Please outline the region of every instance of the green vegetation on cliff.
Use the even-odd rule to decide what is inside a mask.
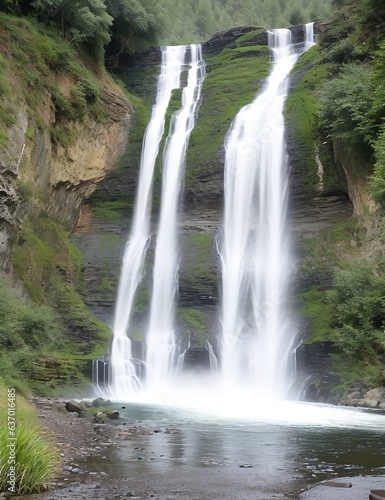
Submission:
[[[188,191],[199,191],[198,183],[200,177],[207,175],[209,172],[222,167],[218,163],[217,154],[224,142],[226,134],[233,120],[240,109],[251,102],[255,97],[270,69],[270,59],[267,47],[262,45],[242,46],[243,43],[263,32],[263,30],[259,29],[239,38],[237,42],[237,47],[230,49],[225,49],[218,55],[206,57],[207,74],[202,91],[204,96],[199,112],[199,118],[191,136],[187,156],[186,187]],[[244,36],[248,40],[243,40]]]
[[[310,321],[313,334],[305,342],[331,341],[339,351],[332,356],[334,372],[341,377],[345,386],[360,379],[369,386],[385,383],[384,344],[385,312],[382,305],[384,296],[383,277],[385,262],[384,220],[371,199],[371,195],[385,207],[385,181],[383,125],[385,115],[384,82],[385,68],[384,59],[385,19],[383,5],[376,0],[340,0],[334,2],[335,8],[334,16],[326,22],[319,23],[317,38],[319,48],[314,48],[302,58],[292,74],[293,92],[288,98],[286,112],[290,132],[297,145],[297,166],[304,176],[310,197],[348,190],[354,204],[355,216],[350,220],[342,222],[322,231],[319,237],[301,240],[302,253],[300,271],[316,283],[322,278],[321,285],[309,287],[299,297],[305,322]],[[312,151],[317,152],[324,169],[323,185],[318,183],[316,156]]]
[[[322,232],[319,238],[303,241],[302,246],[307,258],[302,258],[303,266],[310,266],[301,270],[316,276],[331,276],[331,289],[314,286],[300,295],[298,299],[301,306],[301,314],[305,320],[311,322],[312,335],[306,339],[307,343],[331,341],[338,348],[338,352],[333,355],[333,370],[346,384],[360,380],[372,387],[385,383],[385,366],[383,362],[385,351],[385,338],[384,334],[385,320],[384,300],[385,240],[385,219],[378,213],[365,213],[347,221],[337,224]]]
[[[93,317],[81,298],[80,272],[81,256],[79,252],[68,240],[69,234],[49,216],[41,214],[39,218],[30,217],[24,219],[17,241],[14,245],[13,262],[16,273],[22,280],[25,288],[34,302],[28,305],[10,292],[4,292],[4,307],[1,313],[4,329],[0,337],[0,343],[13,352],[11,356],[6,355],[0,373],[7,381],[10,376],[14,382],[20,379],[21,383],[41,391],[68,384],[84,384],[85,380],[82,374],[87,364],[87,360],[97,358],[104,354],[111,333],[105,324]],[[41,382],[49,383],[43,389]]]
[[[94,64],[90,64],[85,56],[82,60],[69,43],[62,41],[57,32],[47,32],[42,26],[30,19],[13,17],[0,12],[0,46],[7,55],[7,60],[0,56],[0,66],[3,70],[0,80],[0,140],[3,146],[7,145],[9,127],[15,123],[18,108],[25,99],[29,117],[29,139],[33,139],[34,134],[48,128],[54,145],[59,143],[65,146],[73,141],[72,131],[68,124],[68,120],[85,121],[91,118],[102,122],[107,112],[100,97],[101,89],[99,82],[102,70]],[[51,97],[54,108],[54,119],[52,124],[47,124],[47,96]]]
[[[85,384],[84,372],[87,368],[88,360],[105,353],[111,333],[107,326],[93,317],[81,298],[81,254],[69,241],[71,213],[57,216],[51,181],[52,172],[48,157],[51,153],[54,158],[59,149],[67,147],[77,140],[73,132],[78,125],[99,129],[104,126],[112,107],[107,104],[106,95],[115,85],[100,64],[65,40],[57,30],[49,28],[29,17],[16,17],[0,12],[0,49],[7,57],[0,56],[1,75],[0,81],[0,158],[2,166],[9,166],[16,193],[13,203],[18,205],[18,228],[14,227],[11,240],[13,269],[22,282],[29,297],[37,304],[36,315],[41,314],[41,335],[37,343],[20,344],[4,362],[4,369],[16,379],[21,379],[20,388],[26,382],[40,392],[65,384]],[[4,310],[3,324],[9,326],[9,334],[16,333],[19,328],[13,318],[24,311],[25,301],[13,297],[14,312],[9,318]],[[35,150],[38,157],[35,172],[33,168]],[[51,316],[51,326],[44,326]],[[46,338],[47,327],[51,334]]]

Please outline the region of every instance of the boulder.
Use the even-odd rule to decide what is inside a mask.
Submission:
[[[106,400],[100,397],[99,397],[92,401],[92,407],[101,407],[108,406],[112,404],[110,400]]]
[[[118,411],[115,411],[107,413],[107,418],[115,420],[115,419],[119,419],[119,413]]]
[[[363,406],[367,408],[378,408],[379,404],[380,406],[380,401],[376,399],[366,399],[364,400],[364,404]]]
[[[378,388],[374,388],[368,391],[366,395],[366,399],[373,400],[378,400],[382,402],[385,402],[385,387],[376,387]]]
[[[79,415],[83,412],[84,412],[86,408],[82,402],[78,402],[74,400],[71,400],[66,403],[65,407],[68,412],[75,413],[75,412],[79,414]]]

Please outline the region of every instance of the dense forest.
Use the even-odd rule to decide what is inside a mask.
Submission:
[[[306,1],[300,0],[291,1],[285,0],[261,0],[257,3],[251,0],[245,0],[240,3],[233,0],[201,0],[193,3],[165,0],[158,1],[152,0],[99,0],[95,1],[63,0],[42,0],[28,1],[0,0],[0,10],[15,15],[30,16],[42,23],[46,28],[55,27],[61,31],[64,38],[74,44],[81,44],[100,57],[105,46],[109,55],[125,51],[131,52],[139,50],[149,44],[160,45],[198,43],[207,40],[217,32],[238,26],[285,27],[326,18],[330,12],[331,0],[324,0],[321,5],[315,0]]]

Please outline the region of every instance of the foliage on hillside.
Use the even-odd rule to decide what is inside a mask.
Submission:
[[[68,233],[48,215],[39,213],[39,217],[34,217],[32,211],[30,216],[24,219],[18,239],[14,244],[13,263],[16,273],[21,279],[30,299],[21,299],[12,289],[9,283],[1,282],[0,307],[1,326],[0,331],[0,377],[24,391],[33,388],[39,392],[46,392],[58,386],[77,384],[84,384],[85,380],[82,374],[88,359],[94,359],[104,354],[110,335],[109,329],[101,322],[95,319],[85,305],[79,294],[79,275],[81,260],[80,252],[68,241]]]
[[[305,3],[300,0],[260,0],[257,5],[254,0],[244,0],[240,2],[233,0],[200,0],[190,3],[180,0],[38,0],[31,1],[21,0],[15,3],[11,0],[0,0],[0,10],[14,15],[33,16],[48,29],[55,28],[60,31],[64,39],[76,45],[83,47],[101,61],[106,48],[108,65],[114,66],[120,53],[139,51],[150,44],[167,45],[203,42],[218,32],[238,26],[262,26],[266,28],[286,27],[326,18],[330,14],[331,0],[324,0],[321,5],[317,0],[310,0]]]
[[[333,146],[343,144],[347,163],[354,164],[355,171],[349,172],[351,180],[359,179],[366,184],[376,201],[385,207],[385,101],[384,97],[385,65],[385,8],[379,0],[334,0],[334,17],[320,25],[317,39],[319,47],[306,55],[293,71],[293,80],[297,80],[293,94],[288,98],[286,111],[298,146],[300,167],[306,176],[310,176],[309,186],[316,186],[314,150],[318,151],[328,177],[323,191],[341,189],[338,180],[330,177],[330,170],[337,172],[337,165],[333,164]],[[302,307],[302,315],[311,320],[314,334],[307,342],[332,341],[339,351],[334,357],[334,369],[345,384],[359,379],[372,386],[385,382],[384,352],[385,338],[384,334],[385,312],[383,308],[385,255],[384,220],[380,212],[372,213],[368,211],[355,218],[324,231],[319,239],[313,238],[302,240],[302,251],[305,256],[302,271],[331,277],[332,287],[330,291],[313,287],[299,297]],[[374,166],[373,176],[368,169],[368,165]]]
[[[331,65],[332,77],[324,86],[320,96],[320,123],[326,135],[332,140],[342,140],[347,150],[364,161],[370,159],[374,165],[372,181],[372,195],[381,204],[385,204],[385,166],[383,153],[384,135],[383,123],[385,118],[384,81],[385,71],[385,18],[383,5],[376,0],[357,0],[353,1],[336,2],[342,6],[338,12],[339,20],[333,22],[320,39],[320,43],[325,45],[324,57]]]
[[[73,139],[71,129],[65,124],[69,120],[85,121],[90,118],[102,122],[106,113],[105,106],[100,98],[101,88],[99,79],[102,73],[101,69],[87,61],[87,57],[81,58],[70,44],[64,41],[54,32],[48,32],[41,25],[30,19],[18,18],[0,12],[0,49],[7,57],[0,54],[0,66],[2,70],[0,78],[0,146],[7,146],[7,129],[15,123],[17,108],[21,102],[26,101],[29,120],[27,139],[31,140],[38,131],[49,129],[53,145],[60,143],[67,146]],[[51,127],[44,118],[44,112],[48,96],[51,97],[55,115],[54,123]],[[64,90],[58,79],[59,73],[64,81],[70,82],[68,92]]]
[[[197,2],[187,3],[182,0],[160,0],[160,4],[167,15],[166,33],[169,35],[161,40],[168,44],[201,42],[210,38],[214,33],[232,28],[236,26],[261,26],[265,28],[273,28],[286,27],[327,18],[330,13],[331,1],[327,0],[321,3],[315,0],[310,0],[305,3],[297,0],[261,0],[257,2],[253,0],[244,0],[240,2],[235,0],[198,0]]]

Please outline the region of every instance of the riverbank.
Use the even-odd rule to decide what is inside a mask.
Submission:
[[[60,455],[60,469],[50,491],[25,497],[31,500],[88,499],[121,499],[128,498],[166,500],[171,499],[222,500],[270,500],[278,498],[309,500],[368,500],[370,489],[385,487],[385,480],[379,477],[336,478],[337,474],[332,472],[321,477],[332,479],[343,486],[320,483],[313,486],[316,480],[300,471],[296,472],[275,462],[274,469],[266,471],[252,461],[240,463],[233,457],[225,464],[218,455],[217,461],[205,458],[199,436],[193,434],[192,439],[202,457],[201,464],[188,457],[187,449],[190,444],[186,441],[184,432],[188,435],[188,429],[167,426],[167,422],[160,417],[149,419],[121,419],[103,424],[96,423],[91,416],[80,418],[74,413],[65,411],[65,401],[34,397],[31,401],[36,408],[47,439],[53,441]],[[165,453],[163,442],[169,443]],[[266,448],[271,441],[267,439]],[[305,461],[302,468],[306,470]]]

